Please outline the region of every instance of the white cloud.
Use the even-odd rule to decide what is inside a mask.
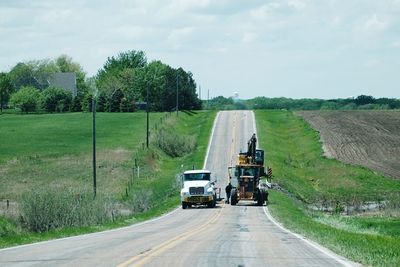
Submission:
[[[375,14],[365,20],[360,29],[364,32],[367,33],[375,33],[385,31],[389,26],[389,21]]]
[[[141,38],[149,32],[149,30],[139,26],[129,25],[123,25],[115,29],[115,31],[126,38],[133,39]]]
[[[243,43],[250,43],[254,42],[257,37],[257,34],[256,34],[252,32],[247,32],[243,34],[241,41]]]
[[[183,27],[185,28],[174,29],[169,35],[167,39],[169,44],[173,47],[172,48],[177,50],[183,46],[183,44],[187,38],[187,37],[191,35],[194,30],[194,28],[192,27]]]
[[[289,0],[288,2],[288,6],[293,8],[297,10],[302,10],[306,8],[306,4],[305,1],[299,0]]]
[[[334,27],[336,27],[342,24],[342,18],[339,16],[334,16],[329,22],[330,25]]]
[[[370,59],[365,62],[364,66],[368,68],[373,68],[378,67],[383,64],[383,61],[380,59],[373,58],[375,59]]]
[[[395,40],[397,41],[392,42],[391,46],[395,48],[400,48],[400,40]]]
[[[280,2],[270,2],[254,9],[250,11],[251,18],[252,17],[256,19],[263,20],[270,18],[274,15],[275,11],[283,7],[283,3],[279,1]]]
[[[365,1],[361,0],[340,1],[336,0],[321,1],[299,0],[214,0],[116,0],[111,3],[105,0],[37,0],[33,1],[25,0],[0,1],[0,31],[2,38],[0,45],[0,71],[7,71],[20,60],[51,58],[65,52],[82,64],[83,68],[91,75],[96,73],[108,56],[132,49],[145,51],[149,59],[159,59],[175,67],[181,66],[192,72],[204,88],[219,88],[221,93],[231,91],[232,75],[235,75],[235,87],[246,86],[246,94],[240,94],[245,98],[263,94],[264,88],[271,88],[271,96],[280,95],[302,97],[302,93],[311,95],[320,92],[316,97],[323,97],[325,93],[318,90],[318,83],[308,83],[307,72],[332,80],[332,91],[329,97],[342,94],[335,89],[343,87],[345,94],[358,94],[349,89],[369,86],[370,76],[367,71],[376,71],[375,65],[388,75],[385,80],[387,86],[399,78],[389,76],[395,58],[400,58],[399,20],[400,0]],[[281,81],[293,76],[300,85]],[[340,73],[357,73],[357,77],[353,75],[345,76]],[[241,67],[242,60],[246,61],[246,68]],[[297,96],[292,87],[299,88]],[[220,74],[217,79],[214,74],[217,70]],[[307,84],[307,88],[300,88],[301,84]],[[253,76],[248,82],[243,78]]]
[[[210,4],[210,0],[174,0],[173,2],[172,0],[171,6],[173,10],[183,11],[187,11],[198,8],[204,8],[209,6]]]

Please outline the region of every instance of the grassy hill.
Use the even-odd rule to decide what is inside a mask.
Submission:
[[[81,113],[34,115],[0,115],[0,134],[5,142],[0,143],[0,150],[5,152],[0,156],[0,211],[3,217],[0,216],[0,247],[37,241],[107,229],[129,224],[163,213],[177,205],[179,201],[177,174],[184,168],[194,166],[202,166],[214,117],[216,112],[181,112],[177,118],[175,114],[157,113],[150,113],[151,130],[150,149],[144,149],[146,125],[146,113],[97,113],[97,187],[98,197],[92,203],[92,191],[91,114]],[[111,219],[89,222],[77,227],[46,228],[44,233],[37,233],[28,227],[26,218],[21,222],[18,218],[21,204],[31,200],[46,209],[49,203],[64,202],[69,205],[74,205],[74,197],[79,197],[82,204],[87,203],[90,212],[105,204],[111,207],[118,216]],[[166,126],[183,136],[191,136],[196,145],[193,151],[179,157],[171,157],[155,145],[154,140],[157,130]],[[137,168],[134,173],[135,158],[140,168],[140,177],[137,177]],[[5,208],[5,199],[12,200],[9,210]],[[42,199],[44,194],[49,199]]]
[[[27,115],[6,115],[0,116],[0,135],[2,139],[0,147],[0,199],[7,199],[16,200],[22,192],[38,186],[77,187],[91,187],[92,164],[92,115],[88,113],[70,113],[63,114]],[[146,113],[97,113],[96,127],[97,131],[97,146],[99,189],[107,193],[115,194],[120,191],[129,178],[131,171],[133,151],[146,141]],[[150,121],[151,129],[160,122],[160,118],[167,116],[161,113],[152,113]]]
[[[323,156],[322,145],[318,134],[301,118],[288,111],[256,111],[256,117],[260,146],[266,150],[266,164],[273,167],[275,181],[287,192],[271,191],[269,211],[287,227],[321,243],[334,251],[351,259],[367,265],[380,266],[397,266],[400,261],[400,212],[399,199],[400,185],[399,181],[377,174],[368,169],[343,163],[333,159],[328,159]],[[362,213],[362,204],[375,203],[384,203],[383,209]],[[355,208],[356,212],[349,212],[345,215],[347,208]],[[324,209],[328,212],[316,211],[314,208]]]

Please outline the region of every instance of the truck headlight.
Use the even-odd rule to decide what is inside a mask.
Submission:
[[[207,194],[213,194],[213,188],[211,187],[209,187],[206,191]]]

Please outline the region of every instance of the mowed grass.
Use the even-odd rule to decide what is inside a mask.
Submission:
[[[91,188],[92,166],[92,113],[69,113],[67,114],[26,115],[1,115],[0,120],[0,135],[3,139],[0,143],[0,199],[7,199],[16,200],[25,191],[37,187],[49,186],[64,187]],[[127,181],[131,173],[133,151],[146,141],[146,113],[97,113],[96,120],[97,157],[98,171],[98,189],[108,194],[115,194],[122,189],[123,184]],[[151,129],[167,114],[151,113],[150,118]]]
[[[0,147],[0,162],[8,161],[13,159],[28,158],[47,156],[57,156],[69,154],[78,154],[92,151],[92,113],[67,113],[67,114],[17,115],[5,115],[0,116],[0,134],[1,138]],[[96,120],[97,144],[99,150],[121,148],[131,150],[140,143],[145,141],[146,133],[146,114],[142,112],[135,113],[97,113]],[[166,114],[161,113],[150,113],[150,125],[152,128],[155,123],[159,123],[160,118]]]
[[[354,205],[368,201],[397,200],[396,196],[400,191],[400,183],[395,180],[379,175],[367,169],[342,163],[336,160],[323,157],[319,135],[302,119],[287,111],[256,111],[256,116],[260,146],[266,150],[266,164],[273,167],[274,181],[289,192],[289,194],[271,191],[269,209],[274,216],[288,228],[304,235],[331,249],[339,254],[366,265],[379,266],[398,266],[400,261],[400,218],[391,216],[398,213],[398,204],[392,205],[396,211],[392,212],[381,211],[375,214],[369,214],[350,216],[340,216],[341,207]],[[312,211],[308,208],[310,204],[318,205],[322,203],[333,206],[334,214]]]

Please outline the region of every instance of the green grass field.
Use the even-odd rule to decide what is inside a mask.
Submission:
[[[65,114],[23,115],[4,115],[0,117],[0,135],[4,141],[0,143],[0,199],[7,199],[16,200],[23,192],[32,188],[45,186],[68,187],[90,187],[92,174],[91,164],[92,160],[92,118],[90,113],[69,113]],[[104,193],[113,195],[122,190],[122,186],[127,180],[131,172],[132,152],[146,140],[146,113],[97,113],[96,132],[97,139],[98,189]],[[166,115],[161,113],[151,113],[150,117],[151,127],[160,122],[160,118]]]
[[[391,200],[390,196],[398,194],[400,190],[400,183],[395,180],[382,176],[362,167],[348,165],[335,160],[323,157],[319,135],[302,119],[287,111],[256,111],[256,115],[260,146],[266,150],[266,164],[273,167],[274,181],[289,192],[285,194],[271,191],[269,208],[272,214],[288,228],[302,234],[355,261],[374,266],[397,266],[400,261],[400,220],[398,216],[398,206],[394,205],[395,212],[389,211],[380,211],[374,214],[346,216],[339,215],[344,206],[371,201]],[[333,213],[324,213],[310,210],[308,205],[325,203],[333,207]]]
[[[92,147],[91,139],[92,137],[92,113],[68,113],[66,114],[18,115],[5,115],[0,116],[0,134],[2,141],[0,144],[0,162],[23,158],[62,156],[68,154],[78,154],[90,152]],[[139,113],[97,113],[96,119],[97,135],[97,144],[99,150],[123,148],[124,149],[131,150],[141,142],[145,142],[146,132],[146,114],[141,112]],[[155,123],[159,123],[161,117],[166,115],[161,113],[150,113],[150,122],[151,128]]]
[[[98,149],[97,190],[100,196],[110,197],[133,211],[129,216],[123,216],[112,222],[84,227],[64,228],[42,233],[35,233],[28,231],[12,220],[0,216],[0,248],[8,246],[91,232],[127,225],[165,213],[179,204],[179,195],[177,174],[185,169],[194,166],[202,167],[215,112],[180,112],[179,117],[173,114],[150,113],[151,132],[161,125],[161,119],[168,122],[180,134],[195,136],[196,147],[193,152],[182,157],[171,158],[157,148],[150,141],[150,149],[142,150],[142,144],[145,140],[145,113],[98,113],[97,126]],[[24,192],[41,188],[71,189],[80,188],[84,191],[91,192],[92,183],[91,146],[91,114],[81,113],[71,113],[69,114],[32,115],[4,115],[0,117],[0,132],[8,141],[1,145],[1,150],[7,151],[2,157],[0,163],[0,197],[4,214],[4,198],[18,203]],[[141,168],[141,176],[132,178],[132,169],[135,157]],[[13,211],[5,211],[6,215]]]

